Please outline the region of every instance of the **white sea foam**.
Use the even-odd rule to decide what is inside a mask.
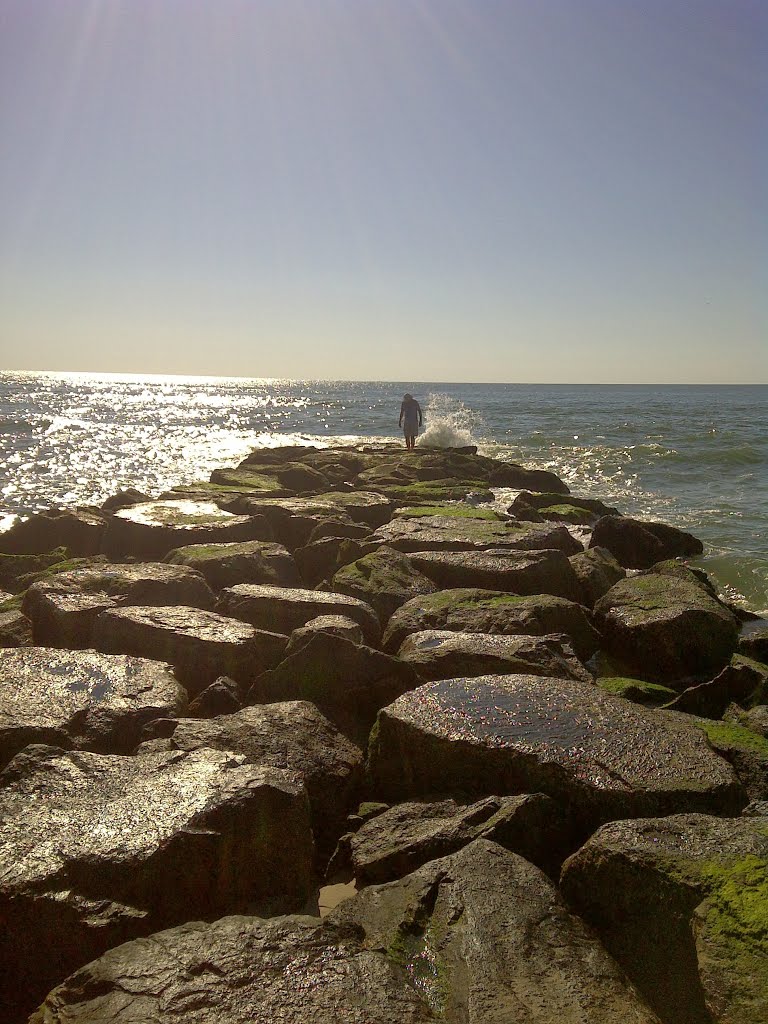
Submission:
[[[430,393],[427,398],[424,416],[426,428],[418,441],[419,446],[437,448],[460,447],[477,443],[477,439],[483,434],[483,422],[479,414],[457,399],[442,393]]]

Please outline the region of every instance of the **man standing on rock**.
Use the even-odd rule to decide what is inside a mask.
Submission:
[[[423,422],[423,417],[420,405],[413,397],[410,393],[406,393],[402,401],[399,420],[399,425],[403,428],[407,450],[415,448],[415,442],[417,433]]]

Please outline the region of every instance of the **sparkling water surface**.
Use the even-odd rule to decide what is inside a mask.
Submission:
[[[327,444],[401,440],[397,423],[401,396],[407,389],[422,402],[426,426],[419,443],[446,444],[477,443],[486,454],[559,473],[574,493],[600,498],[627,514],[659,519],[695,532],[707,546],[700,563],[729,597],[763,612],[768,606],[768,386],[572,385],[386,383],[5,372],[0,374],[0,521],[47,508],[101,502],[119,488],[133,486],[154,496],[174,485],[207,478],[215,467],[234,464],[255,447],[288,444]],[[505,503],[512,493],[498,496]]]

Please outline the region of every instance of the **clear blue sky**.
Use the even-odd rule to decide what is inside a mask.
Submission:
[[[501,381],[768,382],[768,219],[767,215],[768,5],[764,0],[0,0],[0,367],[250,376]]]

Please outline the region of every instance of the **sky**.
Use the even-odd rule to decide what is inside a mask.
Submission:
[[[0,0],[0,369],[57,370],[336,379],[546,382],[768,383],[768,132],[768,5],[762,0]]]

